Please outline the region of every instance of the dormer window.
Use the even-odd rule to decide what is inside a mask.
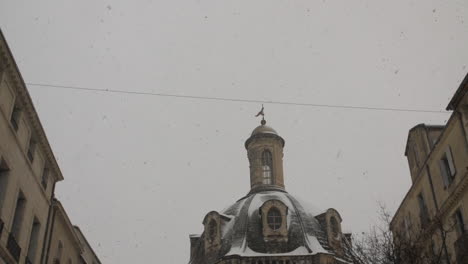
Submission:
[[[263,175],[263,179],[262,183],[265,184],[272,184],[272,170],[273,166],[272,155],[270,151],[268,150],[264,150],[262,154],[262,165]]]
[[[222,238],[222,234],[221,230],[222,226],[231,220],[230,218],[224,215],[220,215],[218,212],[212,211],[206,215],[203,221],[204,228],[204,232],[203,236],[204,238],[204,242],[205,252],[214,252],[220,249],[221,245]]]
[[[284,242],[288,240],[288,234],[287,219],[288,209],[286,205],[282,202],[278,200],[267,200],[260,208],[259,213],[261,218],[264,240],[274,242]]]

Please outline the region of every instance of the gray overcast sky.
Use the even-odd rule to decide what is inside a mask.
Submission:
[[[26,82],[177,94],[362,106],[443,110],[468,70],[468,2],[460,0],[444,1],[427,0],[361,1],[304,0],[146,1],[46,0],[42,1],[4,0],[0,2],[0,23]],[[243,144],[259,121],[252,116],[260,109],[260,104],[195,100],[139,95],[117,94],[28,86],[65,178],[55,189],[74,223],[80,226],[104,263],[186,263],[189,257],[189,234],[202,232],[202,218],[211,210],[220,210],[249,192],[248,160]],[[357,232],[367,229],[377,218],[377,201],[383,201],[394,212],[410,186],[408,167],[403,153],[408,129],[419,123],[444,124],[449,114],[372,111],[265,104],[267,120],[286,140],[284,162],[286,187],[289,192],[323,209],[334,207],[343,215],[345,230]]]

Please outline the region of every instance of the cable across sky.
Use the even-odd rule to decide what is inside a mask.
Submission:
[[[267,104],[286,105],[301,106],[325,108],[334,108],[347,109],[364,110],[383,111],[406,112],[431,113],[442,114],[450,114],[450,112],[446,111],[422,109],[400,108],[386,107],[373,107],[353,105],[322,104],[312,103],[305,103],[286,101],[251,99],[232,98],[222,97],[216,97],[192,95],[186,95],[165,93],[161,93],[138,91],[132,91],[113,89],[107,89],[86,87],[58,85],[39,83],[26,83],[27,85],[41,87],[49,87],[53,88],[64,89],[99,92],[124,94],[143,95],[165,97],[181,98],[199,100],[225,101],[230,102],[235,102],[256,103]]]

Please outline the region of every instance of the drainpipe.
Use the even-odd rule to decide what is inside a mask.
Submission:
[[[54,196],[56,183],[54,181],[53,185],[50,199],[50,203],[48,212],[48,216],[47,221],[46,230],[44,234],[43,245],[41,254],[40,263],[44,263],[44,264],[48,263],[46,258],[44,262],[44,255],[46,252],[46,248],[47,250],[47,255],[50,248],[50,240],[54,223],[55,217],[55,210],[53,210],[54,200]],[[49,239],[47,239],[48,234],[49,235]]]
[[[49,200],[50,200],[49,210],[47,213],[47,219],[46,230],[44,233],[44,243],[42,243],[41,258],[39,262],[40,263],[45,263],[44,260],[44,252],[46,248],[46,244],[47,238],[48,232],[49,234],[50,221],[52,214],[52,209],[54,196],[55,190],[55,181],[54,184],[52,186],[52,191],[50,194]]]

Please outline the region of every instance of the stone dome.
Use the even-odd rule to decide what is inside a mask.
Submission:
[[[278,134],[274,129],[269,126],[263,125],[259,125],[261,126],[256,127],[253,131],[251,135],[252,136],[260,134],[271,134],[278,135]]]
[[[277,138],[281,141],[283,148],[285,143],[285,142],[283,138],[278,134],[276,130],[271,127],[266,125],[266,121],[262,119],[261,125],[257,126],[252,132],[250,137],[249,138],[245,143],[245,145],[246,149],[251,140],[255,138],[265,138],[263,137]]]
[[[262,221],[260,212],[262,205],[266,202],[273,200],[282,202],[287,208],[287,215],[286,219],[287,227],[287,241],[280,246],[280,250],[275,244],[275,255],[279,256],[312,255],[320,253],[334,255],[333,251],[327,243],[327,236],[323,224],[316,218],[321,212],[309,206],[306,206],[291,195],[284,191],[272,190],[266,190],[261,192],[251,193],[236,202],[219,213],[226,221],[221,228],[221,242],[220,249],[217,253],[216,259],[232,256],[251,257],[271,256],[271,246],[268,241],[265,241],[262,231]],[[205,255],[202,248],[198,248],[195,252],[192,263],[210,263],[208,259],[203,259]]]

